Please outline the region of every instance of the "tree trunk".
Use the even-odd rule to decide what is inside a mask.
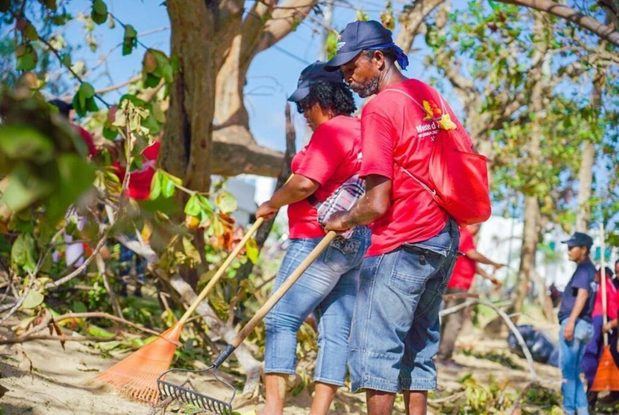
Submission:
[[[539,237],[539,231],[538,227],[539,221],[539,204],[536,196],[525,196],[525,205],[523,231],[522,245],[516,292],[510,311],[514,313],[520,312],[530,288],[530,282],[532,279],[532,275],[535,270],[535,258],[537,245]]]
[[[162,146],[162,164],[165,169],[183,178],[186,186],[198,191],[208,192],[210,187],[212,136],[212,122],[215,111],[215,98],[216,76],[221,65],[227,39],[220,25],[228,23],[225,18],[235,17],[234,9],[227,10],[230,14],[222,13],[210,2],[195,0],[184,1],[178,0],[170,0],[166,3],[171,25],[171,55],[179,61],[179,69],[170,92],[170,104],[168,122]],[[243,13],[240,7],[236,14]]]
[[[579,182],[578,189],[578,208],[576,214],[576,231],[586,232],[589,224],[591,210],[589,203],[591,197],[592,191],[593,166],[595,158],[595,147],[593,141],[587,141],[583,143],[582,150],[582,159],[579,167],[578,178]]]
[[[576,231],[586,232],[590,221],[591,211],[590,201],[592,194],[593,168],[595,161],[595,143],[598,137],[591,137],[591,140],[584,142],[582,150],[582,157],[578,175],[579,184],[578,193],[578,207],[576,219]],[[602,104],[602,93],[606,77],[603,69],[598,67],[593,82],[593,86],[590,106],[598,115]],[[605,48],[607,42],[601,41],[599,46],[600,50]]]
[[[162,144],[161,163],[165,169],[184,179],[186,186],[199,191],[209,191],[211,173],[226,175],[248,173],[277,176],[282,160],[282,153],[258,146],[249,130],[248,115],[243,102],[243,88],[245,84],[247,70],[254,56],[276,43],[297,27],[298,23],[304,19],[316,4],[316,0],[287,0],[280,3],[275,0],[256,1],[249,10],[244,10],[244,2],[240,0],[185,0],[168,0],[166,4],[171,24],[171,53],[179,61],[179,70],[170,91],[170,105],[165,133]]]

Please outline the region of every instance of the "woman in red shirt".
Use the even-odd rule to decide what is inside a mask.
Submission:
[[[312,264],[266,317],[265,375],[266,403],[262,415],[278,415],[283,413],[286,377],[295,374],[297,341],[297,332],[304,320],[313,312],[318,320],[318,353],[314,370],[315,390],[311,411],[312,415],[327,414],[338,387],[343,385],[346,373],[347,348],[361,262],[369,243],[370,232],[366,227],[358,227],[347,240],[339,235],[316,261]],[[310,142],[292,159],[292,176],[285,185],[275,192],[271,199],[260,206],[256,213],[257,217],[270,218],[282,207],[287,205],[290,243],[275,282],[273,289],[277,289],[324,236],[325,232],[318,221],[316,205],[325,200],[348,179],[356,175],[360,166],[360,121],[349,115],[356,111],[352,93],[342,81],[341,73],[324,71],[324,63],[316,62],[302,71],[297,88],[289,100],[295,102],[300,113],[304,115],[313,132]]]

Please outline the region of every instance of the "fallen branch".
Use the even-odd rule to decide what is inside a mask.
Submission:
[[[42,322],[23,335],[16,338],[16,339],[27,338],[47,328],[53,322],[51,321],[58,323],[65,320],[76,319],[98,318],[110,320],[117,322],[136,329],[149,334],[159,336],[160,333],[156,331],[143,326],[105,312],[86,312],[82,313],[67,313],[54,318],[49,313]],[[14,341],[15,343],[20,341]]]
[[[83,263],[72,272],[65,276],[55,281],[49,283],[45,285],[45,289],[54,289],[80,275],[88,266],[95,258],[107,241],[108,237],[108,232],[106,231],[95,247],[91,255],[86,258]]]
[[[527,345],[514,323],[506,313],[494,304],[489,302],[477,299],[470,299],[459,305],[443,310],[439,313],[439,317],[454,313],[475,304],[481,305],[490,308],[502,318],[512,333],[513,333],[522,349],[528,364],[528,367],[531,380],[536,383],[539,379],[535,370],[533,358]]]
[[[114,340],[117,336],[107,339],[102,339],[98,337],[90,336],[84,336],[66,335],[42,335],[20,336],[15,338],[5,339],[0,339],[0,345],[5,345],[21,343],[38,340],[53,340],[63,342],[69,341],[84,342],[88,341],[103,342]]]

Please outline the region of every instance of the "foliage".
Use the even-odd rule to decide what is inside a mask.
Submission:
[[[425,41],[435,53],[428,58],[427,64],[437,63],[438,69],[463,98],[469,130],[475,133],[474,137],[492,158],[493,196],[498,201],[515,192],[539,198],[542,215],[569,228],[575,219],[568,213],[574,210],[573,194],[581,156],[580,148],[585,141],[592,142],[601,150],[616,141],[613,121],[617,116],[617,107],[612,104],[597,108],[590,98],[591,93],[584,95],[580,92],[590,90],[598,69],[608,71],[609,81],[616,70],[605,61],[604,52],[582,47],[583,42],[591,40],[587,35],[562,21],[531,13],[517,7],[494,2],[468,2],[464,9],[449,11],[443,24],[428,25]],[[610,97],[615,86],[610,82],[604,89],[604,97]],[[607,166],[608,177],[614,177],[613,167]]]

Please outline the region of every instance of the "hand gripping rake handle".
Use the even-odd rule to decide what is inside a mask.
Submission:
[[[265,219],[259,217],[245,234],[239,243],[235,247],[207,284],[183,315],[178,323],[181,326],[185,324],[191,315],[209,293],[224,273],[233,260],[236,258],[240,251],[244,248],[246,243],[258,229]]]
[[[292,273],[286,280],[270,297],[267,301],[256,313],[252,318],[239,332],[230,344],[217,356],[212,365],[212,368],[219,368],[222,364],[246,338],[262,320],[266,315],[292,286],[301,276],[304,272],[320,255],[337,235],[334,231],[330,231],[319,243]]]

